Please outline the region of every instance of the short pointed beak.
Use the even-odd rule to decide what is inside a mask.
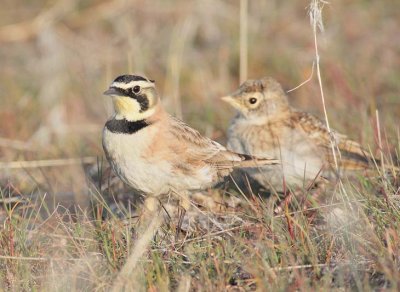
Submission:
[[[231,106],[237,110],[241,112],[244,110],[242,105],[238,99],[234,94],[226,96],[220,98]]]
[[[221,97],[221,101],[222,100],[227,103],[233,106],[237,104],[237,102],[233,96],[229,95],[227,96]]]
[[[102,94],[111,96],[114,95],[118,95],[118,92],[115,88],[111,87],[110,88],[106,90],[106,91]]]
[[[220,98],[225,102],[230,103],[234,100],[233,99],[232,96],[228,95],[229,96],[224,96]]]

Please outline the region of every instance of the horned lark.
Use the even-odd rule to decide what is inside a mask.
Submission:
[[[208,188],[213,186],[237,167],[255,166],[259,162],[263,164],[274,164],[278,162],[273,159],[264,159],[255,161],[251,156],[238,154],[230,151],[216,142],[204,137],[197,131],[193,129],[180,120],[169,115],[161,105],[154,81],[140,76],[130,75],[124,75],[116,78],[104,94],[111,96],[116,113],[106,122],[103,132],[103,147],[107,158],[116,174],[126,183],[141,193],[152,196],[156,196],[169,193],[183,195],[190,191]]]
[[[280,158],[281,165],[262,166],[262,170],[253,168],[244,169],[249,176],[256,180],[263,186],[280,192],[286,187],[285,183],[289,186],[306,186],[321,175],[326,176],[333,173],[334,162],[330,134],[325,125],[313,115],[293,109],[289,104],[287,96],[278,82],[271,78],[267,77],[259,80],[249,80],[245,82],[232,94],[222,98],[237,110],[237,114],[230,124],[228,131],[228,149],[256,156],[261,155],[269,155]],[[333,135],[337,158],[340,170],[355,170],[369,167],[373,158],[356,142],[350,140],[345,136],[335,132]]]

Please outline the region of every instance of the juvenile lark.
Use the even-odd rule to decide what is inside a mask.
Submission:
[[[321,175],[326,176],[330,175],[335,166],[331,145],[330,135],[324,124],[313,115],[293,109],[288,103],[288,99],[280,84],[272,78],[265,77],[259,80],[249,80],[245,82],[232,94],[222,98],[238,111],[236,116],[232,121],[228,130],[228,149],[256,156],[263,155],[270,155],[281,159],[281,165],[264,166],[260,169],[252,168],[244,169],[248,174],[263,186],[281,192],[284,188],[284,183],[292,187],[307,186]],[[348,139],[345,135],[334,133],[336,154],[340,170],[353,170],[366,168],[370,166],[373,158],[358,143]]]
[[[106,123],[103,132],[103,146],[106,156],[114,171],[124,182],[143,194],[154,196],[170,193],[184,195],[190,191],[208,188],[213,186],[237,167],[255,166],[259,163],[266,164],[274,164],[278,162],[273,159],[254,160],[251,156],[238,154],[230,151],[216,142],[204,137],[183,122],[171,116],[163,109],[155,86],[155,82],[144,77],[132,75],[124,75],[116,78],[104,94],[112,97],[115,113]]]

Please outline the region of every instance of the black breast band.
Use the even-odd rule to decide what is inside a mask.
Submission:
[[[113,133],[132,134],[137,132],[146,127],[150,125],[151,124],[144,120],[134,121],[129,121],[125,119],[117,120],[119,119],[114,119],[107,121],[105,125],[107,129]]]

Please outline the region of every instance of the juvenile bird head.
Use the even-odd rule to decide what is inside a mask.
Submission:
[[[280,84],[272,78],[268,77],[257,80],[248,80],[241,85],[238,90],[231,94],[222,98],[222,100],[228,103],[236,109],[243,115],[246,117],[262,117],[268,115],[272,115],[288,109],[289,107],[287,97]]]
[[[154,80],[150,80],[141,76],[131,75],[121,75],[113,81],[108,90],[103,93],[112,97],[116,115],[115,119],[125,119],[129,121],[135,121],[144,120],[154,114],[156,106],[159,101],[158,93],[157,93]]]

